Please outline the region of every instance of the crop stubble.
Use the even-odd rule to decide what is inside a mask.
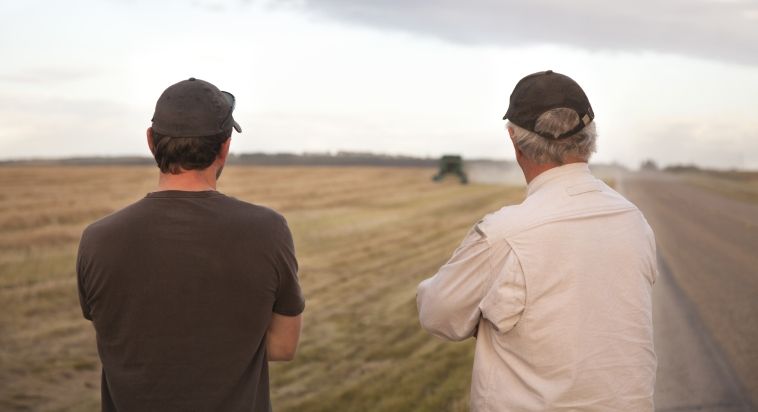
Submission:
[[[230,167],[225,170],[218,190],[238,198],[277,209],[286,216],[293,232],[301,268],[300,276],[307,301],[303,334],[297,359],[293,363],[272,365],[273,408],[280,411],[397,410],[435,411],[466,410],[473,347],[471,343],[444,343],[419,329],[415,306],[415,285],[443,264],[469,227],[484,214],[521,198],[523,189],[481,185],[461,186],[452,181],[431,184],[432,169],[416,168],[334,167]],[[0,299],[4,303],[0,316],[0,402],[1,410],[97,410],[99,406],[99,365],[92,326],[81,317],[77,299],[74,266],[76,247],[83,226],[142,197],[155,186],[157,168],[139,166],[45,167],[15,166],[0,168]]]

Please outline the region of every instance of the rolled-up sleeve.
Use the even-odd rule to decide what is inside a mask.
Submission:
[[[469,233],[450,259],[434,276],[421,282],[417,290],[417,303],[420,322],[423,328],[432,334],[445,339],[457,341],[471,337],[475,332],[481,316],[480,305],[492,280],[492,269],[490,259],[490,246],[485,235],[475,226]]]

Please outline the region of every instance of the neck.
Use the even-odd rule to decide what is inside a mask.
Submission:
[[[540,164],[536,163],[526,162],[527,163],[522,165],[522,170],[524,174],[527,184],[528,184],[535,178],[541,174],[551,169],[562,166],[561,164],[555,163],[548,163]],[[563,165],[575,163],[580,163],[585,162],[585,160],[579,159],[573,159],[563,164]]]
[[[556,163],[548,163],[544,164],[532,164],[526,167],[522,167],[527,184],[528,184],[535,178],[546,171],[559,166],[561,166]]]
[[[215,174],[215,170],[209,170],[213,168],[209,168],[204,170],[195,170],[183,171],[179,174],[161,173],[159,177],[158,187],[158,191],[172,190],[191,191],[199,191],[216,190],[217,180]]]

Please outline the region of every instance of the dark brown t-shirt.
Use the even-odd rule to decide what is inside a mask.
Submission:
[[[297,278],[297,267],[291,235],[284,218],[273,210],[243,202],[216,192],[163,191],[148,194],[145,198],[90,225],[82,235],[77,263],[80,300],[85,318],[92,320],[97,334],[97,345],[102,364],[102,408],[106,411],[270,411],[270,405],[265,336],[273,312],[294,317],[303,311],[304,304]]]

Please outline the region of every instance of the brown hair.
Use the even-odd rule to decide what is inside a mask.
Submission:
[[[231,130],[216,135],[200,137],[174,137],[153,132],[154,157],[158,166],[163,173],[179,174],[183,170],[203,170],[210,166],[219,154],[222,145],[231,136]]]

